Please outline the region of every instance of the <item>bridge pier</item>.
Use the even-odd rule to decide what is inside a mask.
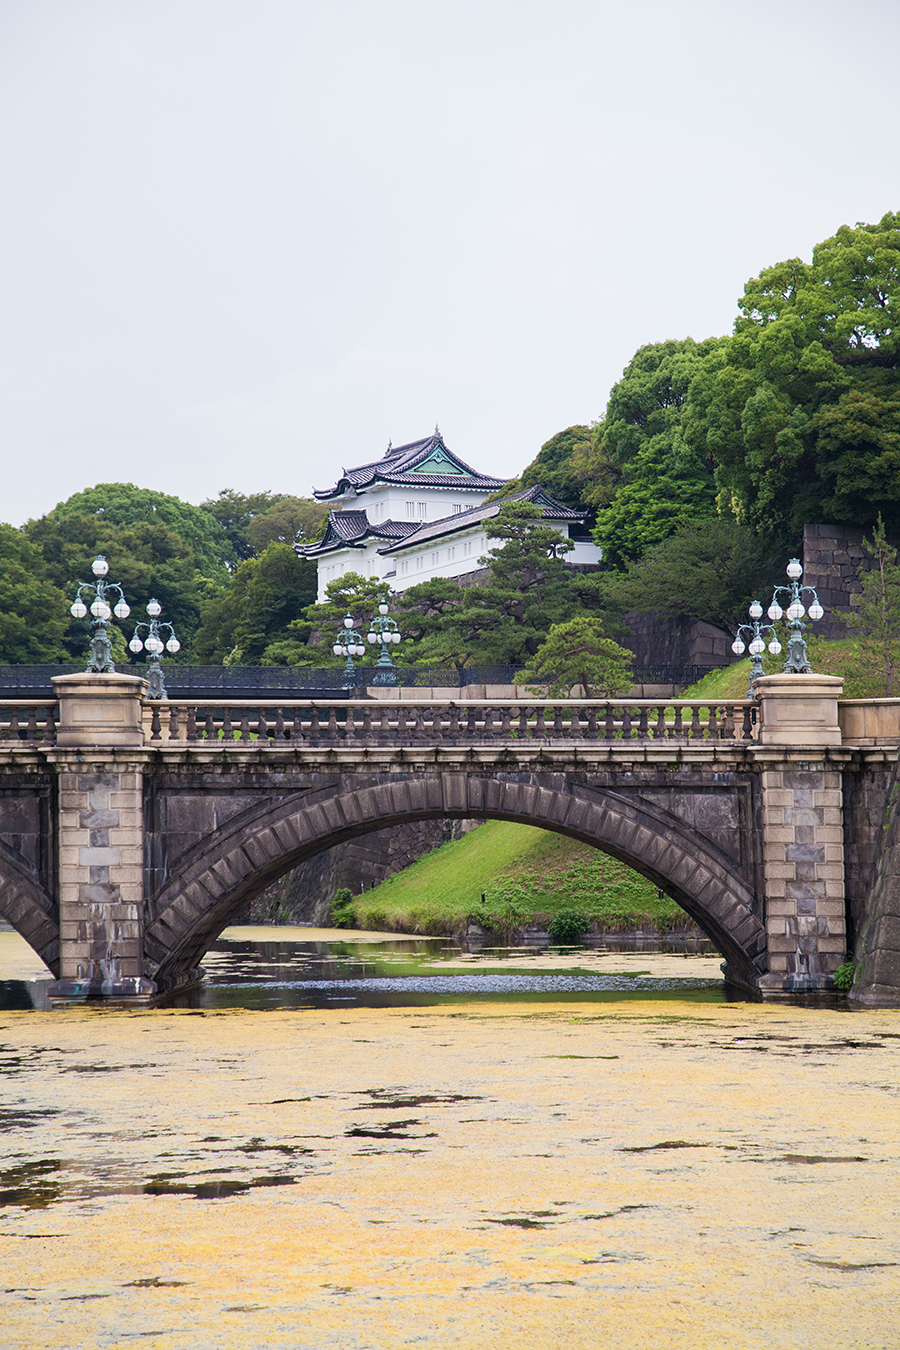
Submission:
[[[761,782],[768,970],[758,981],[764,999],[825,990],[846,951],[842,782],[838,767],[825,759],[825,750],[842,744],[837,705],[843,686],[842,678],[818,675],[777,675],[759,678],[756,688],[761,704],[759,745],[753,754],[761,768]]]
[[[60,949],[60,977],[50,988],[50,999],[67,1001],[84,997],[146,999],[156,991],[156,985],[144,976],[143,939],[143,763],[145,759],[141,721],[141,697],[148,685],[143,679],[120,674],[62,676],[54,680],[61,707],[56,749],[49,754],[56,767],[59,797],[57,818]]]

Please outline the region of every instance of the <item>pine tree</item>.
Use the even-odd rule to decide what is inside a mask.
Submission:
[[[900,566],[897,561],[897,550],[888,543],[884,524],[880,512],[871,540],[863,539],[863,545],[871,557],[870,569],[859,571],[860,591],[854,614],[847,621],[849,626],[862,634],[859,644],[864,661],[877,675],[884,697],[893,697],[900,659]]]

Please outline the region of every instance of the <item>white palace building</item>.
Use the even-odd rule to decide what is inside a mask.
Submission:
[[[485,505],[486,498],[503,487],[504,481],[475,471],[449,450],[437,428],[432,436],[396,448],[391,445],[381,459],[344,472],[333,488],[313,491],[316,499],[333,504],[323,537],[314,544],[294,546],[297,553],[318,563],[318,601],[324,601],[326,584],[349,572],[388,581],[395,593],[435,577],[456,578],[479,569],[479,559],[490,551],[484,523],[499,512],[501,499]],[[543,518],[576,544],[565,560],[577,566],[596,565],[603,554],[585,531],[585,514],[560,505],[537,485],[502,500],[527,500],[542,508]]]

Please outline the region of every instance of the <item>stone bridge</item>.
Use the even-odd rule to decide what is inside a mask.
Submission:
[[[92,995],[140,999],[196,981],[201,958],[223,928],[265,885],[313,854],[375,829],[426,818],[497,818],[540,826],[594,845],[634,867],[677,901],[723,953],[726,978],[759,997],[781,997],[827,990],[850,948],[860,960],[854,995],[863,1001],[900,1004],[900,929],[887,854],[900,730],[900,701],[842,701],[840,679],[822,676],[770,676],[758,682],[759,701],[558,701],[292,700],[257,704],[148,702],[143,680],[117,675],[57,677],[57,700],[0,704],[0,912],[37,951],[58,979],[53,991],[60,1001]]]

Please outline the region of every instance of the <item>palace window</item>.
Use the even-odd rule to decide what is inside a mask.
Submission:
[[[416,515],[416,503],[413,501],[406,501],[406,514],[408,519],[415,519]]]

